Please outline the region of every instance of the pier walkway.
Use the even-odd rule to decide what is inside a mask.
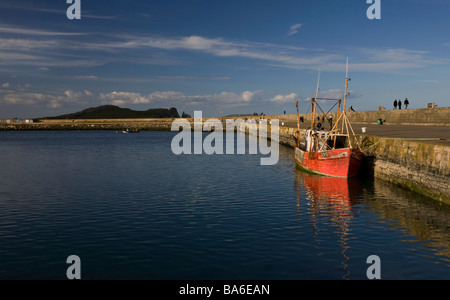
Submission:
[[[450,145],[450,126],[443,126],[403,125],[382,125],[358,123],[352,123],[352,126],[356,135],[365,136],[371,136],[391,138],[396,138],[406,140],[410,140],[442,145]],[[296,122],[285,122],[284,126],[288,127],[297,128]],[[301,129],[307,129],[307,125],[301,124]],[[362,127],[366,127],[366,133],[362,133]]]

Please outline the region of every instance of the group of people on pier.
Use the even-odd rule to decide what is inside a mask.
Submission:
[[[402,107],[402,101],[399,99],[395,99],[393,106],[394,104],[394,110],[398,109],[397,108],[397,106],[400,111]],[[405,98],[404,102],[403,102],[405,106],[405,109],[407,109],[409,104],[409,102],[407,98]]]

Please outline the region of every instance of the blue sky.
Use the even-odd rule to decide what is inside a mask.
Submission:
[[[369,20],[365,14],[370,5],[364,0],[317,0],[303,1],[235,0],[95,1],[81,0],[81,20],[69,20],[66,16],[67,5],[65,0],[38,1],[4,0],[0,3],[0,118],[52,116],[77,111],[88,107],[110,104],[140,110],[175,107],[190,114],[200,109],[206,117],[255,112],[269,114],[296,113],[295,101],[299,99],[301,112],[307,112],[307,99],[314,95],[319,67],[321,71],[320,91],[322,96],[342,98],[345,79],[345,61],[349,57],[351,82],[349,104],[357,110],[376,110],[380,105],[390,109],[395,98],[409,98],[412,108],[424,108],[427,102],[434,102],[440,106],[449,106],[450,60],[450,0],[381,0],[381,20]]]

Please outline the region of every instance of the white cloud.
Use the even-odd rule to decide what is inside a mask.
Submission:
[[[8,83],[4,83],[0,86],[3,88],[7,88],[11,85]]]
[[[273,102],[281,104],[288,103],[294,103],[299,97],[297,94],[293,93],[286,95],[278,95],[270,99],[271,102]]]
[[[318,96],[319,98],[338,99],[343,99],[344,94],[344,90],[340,89],[330,89],[328,90],[319,90]]]
[[[245,91],[239,94],[232,92],[223,92],[210,95],[197,96],[195,97],[200,98],[210,103],[217,104],[225,107],[240,106],[246,105],[252,103],[264,100],[264,98],[267,93],[258,89],[257,91]]]
[[[159,104],[170,103],[179,103],[184,101],[193,99],[202,98],[201,96],[187,96],[181,92],[171,91],[159,91],[146,95],[142,95],[141,93],[127,92],[117,92],[115,91],[110,93],[100,93],[98,97],[102,104],[108,104],[118,105],[133,104],[144,104],[155,103]]]
[[[0,97],[0,103],[4,104],[13,105],[40,106],[44,105],[50,108],[58,108],[68,104],[77,104],[84,105],[94,100],[95,96],[94,94],[86,90],[81,92],[72,90],[56,91],[45,93],[34,92],[30,90],[31,85],[27,85],[24,87],[18,87],[16,91],[9,91],[4,95]]]
[[[248,91],[244,91],[246,92],[243,92],[241,97],[244,102],[251,102],[254,96],[255,96],[255,92]]]
[[[224,44],[223,40],[217,39],[209,39],[198,36],[192,36],[188,37],[182,38],[178,46],[184,48],[188,49],[201,50],[208,50],[213,48],[217,46],[223,46]]]
[[[129,104],[144,104],[151,103],[155,105],[165,105],[166,103],[171,106],[179,104],[186,105],[209,105],[229,107],[247,105],[247,104],[259,101],[268,101],[265,98],[266,92],[259,90],[255,91],[245,91],[241,93],[227,92],[226,91],[214,94],[192,95],[186,95],[185,93],[173,91],[157,91],[147,95],[143,95],[139,93],[121,92],[115,92],[99,94],[99,99],[103,105],[104,104],[124,105]]]
[[[300,24],[295,24],[290,27],[289,30],[288,35],[290,36],[298,33],[298,30],[304,25],[299,23]]]
[[[137,104],[150,103],[151,101],[148,97],[144,97],[140,93],[124,92],[115,92],[115,91],[110,93],[104,94],[103,93],[99,94],[99,98],[102,102],[104,104],[119,103],[122,105],[127,103],[130,104]]]

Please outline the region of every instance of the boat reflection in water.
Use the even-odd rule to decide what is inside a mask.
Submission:
[[[336,265],[336,258],[342,266],[342,279],[359,278],[365,274],[360,262],[365,260],[369,251],[383,257],[383,263],[391,269],[385,268],[384,276],[394,278],[420,277],[421,272],[432,272],[431,278],[448,278],[450,262],[450,207],[436,202],[418,194],[378,179],[356,178],[346,179],[315,175],[296,168],[294,174],[295,188],[297,196],[297,215],[302,224],[309,221],[311,229],[311,244],[317,251],[318,255]],[[403,270],[414,270],[418,274],[407,273]],[[390,234],[393,232],[401,232],[401,234]]]
[[[326,209],[329,213],[340,215],[345,214],[346,216],[357,202],[361,194],[361,186],[359,178],[355,177],[350,179],[324,176],[308,173],[301,170],[297,167],[295,174],[296,188],[298,197],[298,201],[300,201],[301,191],[302,186],[305,190],[303,192],[307,195],[312,214],[318,214],[323,213],[323,209]]]
[[[313,230],[312,235],[316,246],[320,247],[322,238],[319,233],[328,230],[330,226],[336,228],[332,234],[336,237],[338,243],[343,257],[342,265],[344,269],[343,279],[348,279],[350,272],[348,265],[350,258],[347,254],[349,247],[348,242],[351,237],[351,224],[354,215],[353,211],[355,205],[361,200],[362,189],[359,178],[355,177],[350,179],[317,175],[303,171],[297,166],[295,172],[295,181],[297,197],[297,204],[298,216],[305,214],[299,211],[305,209],[304,206],[308,206],[311,225]],[[301,198],[306,196],[306,200]]]

